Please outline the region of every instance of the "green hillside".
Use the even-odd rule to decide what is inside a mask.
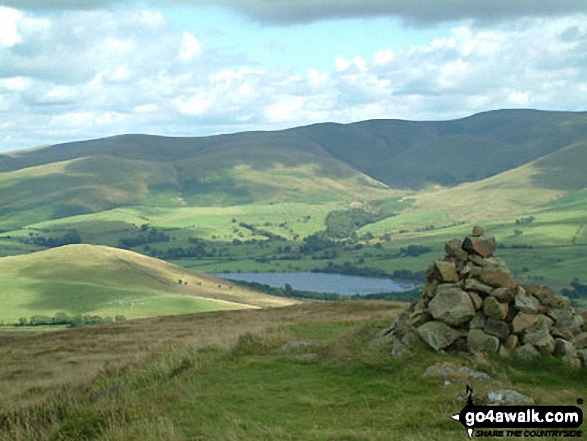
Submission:
[[[132,158],[121,158],[108,150],[109,141],[97,155],[46,163],[0,173],[0,206],[4,207],[0,214],[0,229],[7,230],[38,222],[127,206],[168,207],[241,205],[255,203],[304,202],[315,203],[336,202],[379,198],[394,194],[384,185],[321,152],[290,151],[285,149],[269,154],[256,147],[246,148],[242,151],[230,148],[175,162]],[[133,147],[134,137],[123,138],[122,150]],[[35,152],[32,163],[38,163],[45,154],[44,149]],[[136,149],[142,157],[146,154],[138,144]],[[90,155],[91,150],[83,153]]]
[[[17,323],[20,317],[45,316],[54,317],[58,312],[70,315],[90,314],[104,317],[122,315],[128,318],[229,309],[256,308],[292,304],[288,300],[260,294],[196,272],[132,252],[103,246],[81,245],[71,245],[26,255],[0,258],[0,301],[3,305],[0,315],[0,320],[6,323]]]

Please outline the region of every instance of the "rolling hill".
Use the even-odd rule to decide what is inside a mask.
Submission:
[[[129,318],[230,309],[242,309],[290,305],[293,301],[262,294],[159,260],[128,251],[102,246],[83,245],[79,244],[61,247],[26,255],[0,258],[0,300],[3,306],[0,320],[9,323],[16,323],[20,317],[29,318],[36,315],[54,316],[57,312],[64,312],[69,315],[90,314],[104,316],[124,315]]]
[[[521,166],[587,139],[587,113],[553,112],[526,110],[499,110],[452,121],[420,122],[393,120],[377,120],[346,124],[325,123],[273,132],[252,132],[196,138],[172,138],[142,135],[124,135],[101,139],[68,143],[0,156],[0,228],[6,230],[37,222],[131,205],[176,207],[189,206],[225,206],[261,203],[300,202],[321,203],[385,198],[435,185],[454,186],[460,183],[478,181]]]

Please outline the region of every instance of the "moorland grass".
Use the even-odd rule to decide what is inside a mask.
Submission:
[[[173,341],[173,348],[164,345],[141,347],[149,338],[112,325],[66,332],[72,337],[68,362],[78,359],[87,364],[84,342],[89,338],[97,339],[96,363],[104,366],[83,377],[49,385],[42,399],[29,389],[28,396],[15,394],[0,410],[0,435],[10,440],[36,439],[139,440],[333,440],[468,440],[463,427],[449,417],[463,408],[466,383],[474,386],[476,402],[483,402],[487,390],[513,388],[534,398],[538,404],[573,405],[587,387],[585,372],[570,369],[559,361],[547,358],[531,363],[499,358],[438,354],[420,345],[412,354],[398,359],[390,356],[388,344],[373,344],[374,339],[400,309],[397,304],[360,302],[352,304],[309,304],[271,310],[223,312],[131,323],[135,331],[146,330],[150,338],[169,328],[168,342]],[[440,376],[424,376],[425,368],[436,363],[451,365],[466,365],[489,374],[494,379],[489,383],[472,378],[452,377],[448,386]],[[42,347],[53,350],[38,353],[42,359],[62,363],[56,356],[65,349],[55,341],[66,336],[64,332],[40,336],[35,343],[23,336],[15,340],[32,353],[22,355],[21,364]],[[110,352],[124,342],[130,358],[123,361]],[[0,346],[3,351],[11,345],[4,342]]]

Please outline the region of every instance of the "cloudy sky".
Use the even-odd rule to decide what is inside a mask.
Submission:
[[[396,118],[416,120],[450,119],[499,108],[531,108],[574,111],[587,110],[587,6],[586,0],[224,0],[127,0],[0,0],[0,152],[47,144],[127,133],[196,136],[251,130],[270,130],[327,121],[344,123],[375,118]]]

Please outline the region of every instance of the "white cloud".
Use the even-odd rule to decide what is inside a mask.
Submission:
[[[196,37],[189,33],[183,33],[181,45],[179,53],[179,59],[182,61],[189,61],[198,56],[202,54],[202,45],[200,41]]]
[[[0,46],[11,47],[22,41],[22,39],[18,31],[18,25],[22,18],[22,13],[15,9],[0,6]]]
[[[169,135],[198,135],[245,130],[274,129],[326,121],[348,122],[373,118],[436,119],[454,118],[489,109],[508,107],[534,107],[557,110],[584,110],[587,99],[587,15],[551,19],[524,20],[518,23],[491,27],[455,26],[449,35],[409,49],[393,51],[384,47],[375,53],[353,54],[332,58],[330,69],[310,69],[302,75],[255,64],[248,60],[215,51],[213,44],[192,34],[175,31],[159,13],[140,9],[117,13],[105,11],[78,11],[52,15],[47,19],[26,12],[17,14],[14,31],[0,30],[0,117],[2,132],[0,151],[74,139],[85,139],[130,132]]]

